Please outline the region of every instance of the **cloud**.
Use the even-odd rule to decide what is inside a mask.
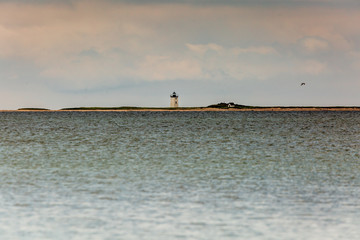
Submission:
[[[243,48],[237,47],[229,48],[227,49],[220,45],[214,43],[204,44],[193,44],[187,43],[186,45],[188,49],[198,54],[203,55],[207,52],[209,51],[213,51],[219,54],[232,54],[236,55],[249,53],[258,54],[264,54],[262,55],[272,54],[276,53],[276,51],[273,47],[263,46],[251,47]]]
[[[349,53],[349,54],[351,58],[352,65],[351,65],[353,69],[358,70],[360,69],[360,51],[353,51]],[[360,74],[359,75],[360,77]]]
[[[214,51],[218,53],[222,52],[223,51],[223,47],[217,44],[212,43],[206,44],[193,44],[187,43],[186,45],[188,49],[198,54],[202,55],[206,53],[208,51]]]
[[[308,74],[313,75],[318,75],[326,71],[327,69],[327,65],[324,63],[320,62],[316,60],[308,60],[304,63],[303,67],[303,71]]]
[[[100,55],[100,53],[94,49],[85,49],[87,50],[82,50],[79,54],[79,56],[86,57],[99,57]]]
[[[195,59],[187,58],[177,59],[173,57],[167,56],[151,56],[146,56],[143,62],[136,68],[139,69],[138,73],[134,73],[134,75],[141,79],[148,79],[158,81],[172,80],[181,79],[200,79],[203,77],[201,68],[199,63]]]
[[[312,37],[307,37],[301,40],[301,44],[306,51],[310,52],[323,51],[328,49],[329,47],[329,43],[326,41],[318,38]]]
[[[154,4],[187,4],[201,6],[217,5],[236,6],[258,6],[260,5],[269,7],[270,6],[293,6],[297,7],[302,6],[324,6],[337,7],[341,6],[346,7],[350,7],[359,6],[359,2],[356,0],[344,0],[340,1],[336,0],[289,0],[285,1],[279,0],[224,0],[220,1],[216,0],[103,0],[102,2],[114,3],[143,5],[145,4],[149,5]],[[83,0],[22,0],[0,0],[0,2],[6,3],[11,2],[11,3],[40,4],[65,4],[70,5]]]
[[[248,78],[266,79],[274,75],[274,71],[270,71],[270,68],[275,69],[280,69],[274,66],[277,64],[271,63],[267,57],[263,58],[263,56],[276,54],[276,50],[272,47],[265,46],[249,47],[242,48],[237,46],[233,47],[225,47],[215,43],[203,44],[189,44],[185,44],[189,50],[189,56],[193,58],[193,61],[196,61],[198,66],[200,66],[202,70],[202,79],[210,79],[214,80],[225,79],[235,79],[240,80]],[[247,58],[251,56],[252,60]]]
[[[273,47],[263,46],[258,46],[260,47],[256,47],[240,48],[234,48],[233,50],[234,54],[239,54],[248,53],[263,54],[261,55],[275,54],[276,52],[276,51]]]

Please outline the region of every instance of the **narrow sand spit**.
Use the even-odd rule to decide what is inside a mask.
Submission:
[[[65,110],[0,110],[0,112],[71,112],[95,112],[93,111],[102,112],[191,112],[202,111],[200,112],[206,111],[210,112],[211,111],[215,112],[238,111],[246,112],[253,111],[259,112],[264,111],[274,111],[279,112],[284,111],[360,111],[360,107],[272,107],[250,108],[239,109],[233,108],[226,109],[214,108],[208,108],[177,108],[171,109],[167,108],[161,109],[163,108],[143,108],[135,109],[137,108],[131,109],[87,109]]]

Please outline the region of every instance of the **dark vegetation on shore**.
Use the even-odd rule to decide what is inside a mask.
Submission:
[[[356,106],[254,106],[242,105],[231,103],[226,103],[222,102],[222,103],[215,104],[213,105],[209,105],[208,108],[228,109],[268,109],[272,108],[277,109],[300,109],[298,108],[305,109],[344,109],[342,108],[351,109],[355,109],[360,110],[360,107]]]
[[[89,110],[87,111],[96,110],[191,110],[209,108],[227,109],[232,108],[239,109],[243,109],[262,108],[260,107],[249,106],[230,103],[223,103],[225,102],[221,103],[210,105],[206,107],[180,107],[176,108],[166,107],[135,107],[131,106],[115,107],[83,107],[65,108],[59,109],[62,110],[66,111],[77,110]]]
[[[151,107],[139,107],[125,106],[123,107],[83,107],[69,108],[65,108],[59,109],[65,111],[70,111],[75,110],[73,111],[80,110],[92,111],[95,110],[169,110],[186,109],[190,109],[188,110],[195,109],[201,109],[205,107],[183,107],[175,108]]]
[[[209,104],[208,108],[214,108],[227,109],[232,108],[239,109],[243,109],[256,108],[258,107],[249,106],[245,105],[241,105],[233,103],[232,102],[228,103],[223,102],[221,103],[210,105]]]
[[[164,107],[136,107],[132,106],[112,107],[83,107],[63,108],[59,111],[103,111],[124,110],[143,111],[150,110],[148,111],[155,110],[166,110],[170,111],[189,110],[216,109],[220,109],[224,110],[229,109],[229,110],[234,109],[255,110],[259,110],[270,111],[269,109],[276,110],[282,110],[286,111],[288,110],[292,111],[292,109],[297,112],[300,108],[303,111],[307,111],[307,109],[312,110],[321,110],[325,111],[332,110],[353,110],[360,111],[360,106],[252,106],[236,104],[231,102],[229,103],[221,102],[221,103],[210,105],[206,107],[180,107],[176,108]],[[41,108],[19,108],[18,111],[52,111],[51,109]]]
[[[50,111],[50,109],[42,108],[20,108],[17,110],[24,111]]]
[[[75,107],[73,108],[63,108],[59,110],[63,110],[68,111],[75,110],[130,110],[137,109],[141,109],[143,108],[133,107]]]

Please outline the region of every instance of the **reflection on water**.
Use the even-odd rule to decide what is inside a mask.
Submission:
[[[10,113],[0,113],[0,233],[1,239],[358,239],[360,235],[360,137],[360,113],[353,112],[139,112],[16,112]]]

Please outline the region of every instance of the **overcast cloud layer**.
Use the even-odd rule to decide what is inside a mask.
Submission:
[[[224,101],[233,101],[240,104],[257,105],[360,105],[360,32],[358,26],[360,19],[360,7],[357,1],[314,0],[287,1],[286,5],[276,0],[238,1],[192,1],[87,1],[0,1],[0,109],[15,109],[21,107],[36,107],[57,108],[73,106],[168,106],[170,93],[175,90],[180,94],[181,106],[202,106]],[[300,87],[300,82],[305,82],[306,86]]]

